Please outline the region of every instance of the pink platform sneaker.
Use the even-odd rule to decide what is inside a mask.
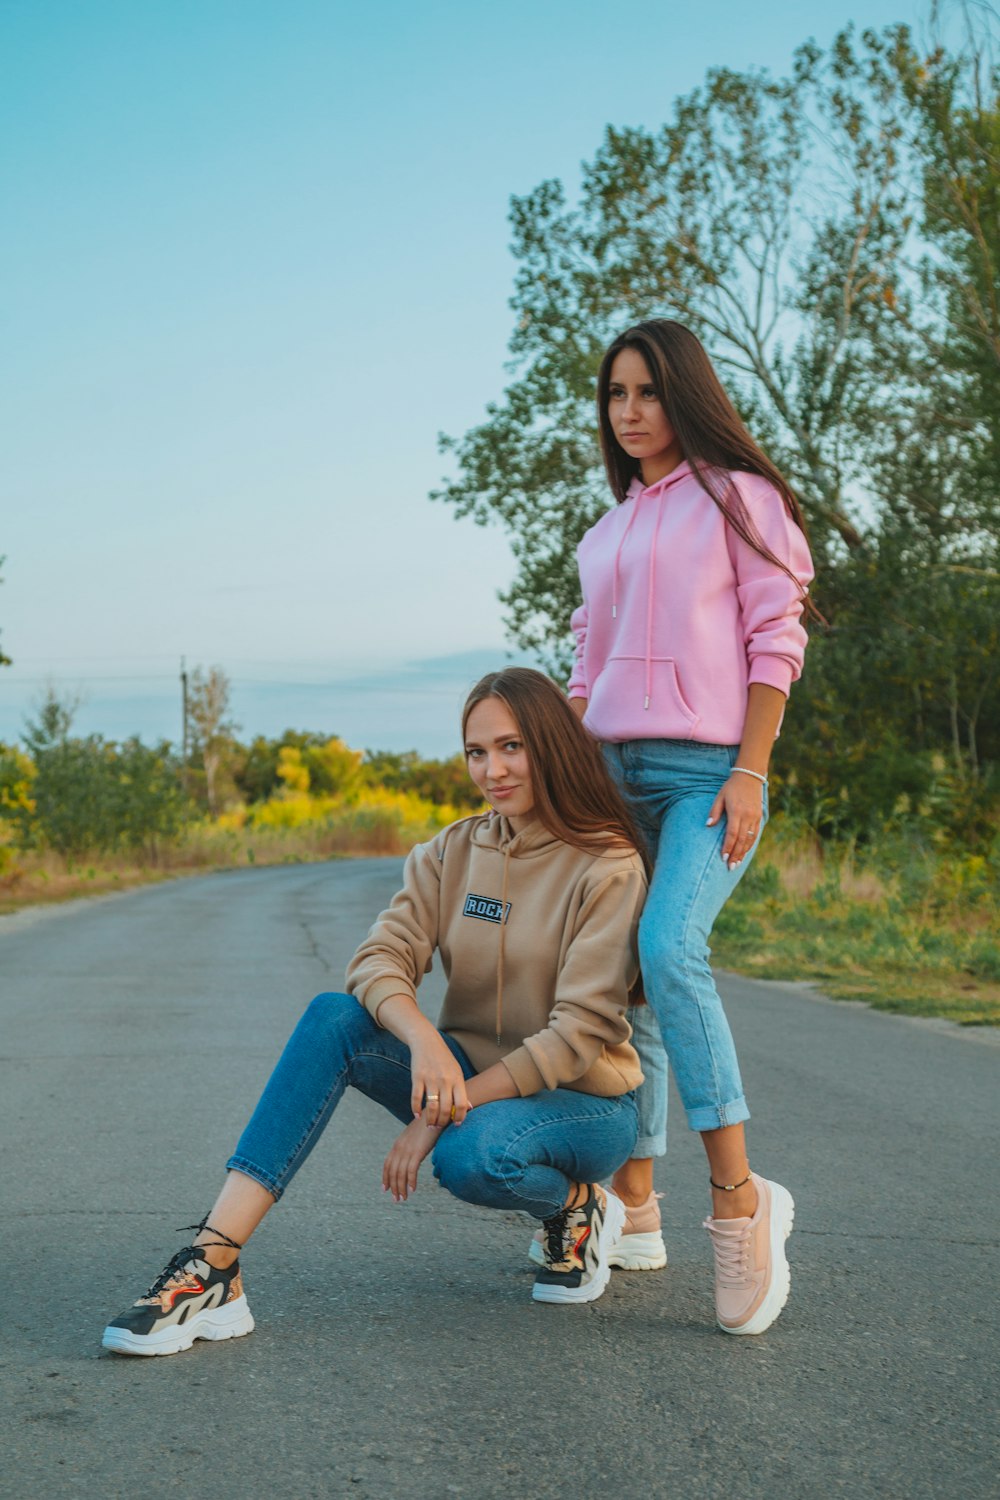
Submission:
[[[726,1333],[741,1335],[761,1334],[777,1319],[789,1297],[790,1279],[784,1244],[793,1226],[794,1204],[790,1193],[780,1185],[751,1173],[758,1199],[753,1218],[721,1219],[710,1217],[703,1222],[712,1242],[715,1261],[715,1302],[718,1325]]]
[[[625,1221],[621,1237],[609,1253],[608,1262],[611,1267],[629,1270],[655,1270],[667,1266],[667,1255],[661,1231],[660,1193],[652,1192],[642,1204],[635,1206],[625,1206]],[[542,1265],[544,1261],[541,1229],[535,1233],[529,1247],[529,1257],[534,1264]]]

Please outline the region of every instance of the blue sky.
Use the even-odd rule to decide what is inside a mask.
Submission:
[[[513,572],[507,542],[426,499],[445,471],[435,437],[468,429],[503,388],[513,270],[506,219],[509,198],[552,176],[573,184],[608,123],[656,125],[713,64],[783,70],[803,39],[827,42],[847,20],[877,27],[927,16],[922,0],[772,0],[614,7],[583,0],[354,5],[328,0],[1,0],[0,187],[7,225],[0,251],[6,429],[0,486],[0,641],[16,665],[0,674],[0,739],[12,740],[47,681],[83,697],[77,728],[109,735],[178,736],[178,660],[227,670],[244,733],[277,733],[287,725],[339,732],[355,744],[449,752],[463,686],[506,651],[497,594]]]

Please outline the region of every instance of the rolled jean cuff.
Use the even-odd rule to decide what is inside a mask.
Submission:
[[[704,1132],[738,1124],[747,1121],[751,1116],[744,1097],[740,1097],[724,1105],[705,1105],[686,1111],[689,1130],[696,1132]]]
[[[277,1202],[283,1195],[285,1189],[258,1166],[242,1157],[235,1155],[226,1162],[226,1170],[239,1172],[255,1181],[274,1197]]]
[[[641,1159],[666,1156],[667,1147],[666,1132],[657,1135],[639,1136],[631,1154],[631,1159]]]

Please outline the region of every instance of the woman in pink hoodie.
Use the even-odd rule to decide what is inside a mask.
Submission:
[[[749,864],[767,818],[767,768],[791,683],[800,675],[806,638],[801,619],[812,570],[801,513],[789,485],[750,436],[727,396],[700,341],[680,323],[652,319],[627,330],[608,348],[598,375],[599,438],[616,506],[584,535],[577,552],[584,602],[572,617],[578,652],[568,691],[574,708],[599,741],[648,838],[656,867],[640,928],[640,956],[648,1005],[630,1014],[646,1080],[639,1094],[639,1139],[634,1156],[613,1183],[629,1210],[617,1264],[651,1270],[666,1263],[653,1180],[653,1158],[666,1150],[666,1058],[670,1061],[691,1129],[701,1132],[709,1163],[713,1210],[705,1222],[715,1253],[716,1314],[721,1329],[734,1334],[759,1334],[775,1320],[788,1298],[789,1280],[784,1248],[795,1210],[788,1190],[751,1172],[744,1137],[747,1109],[734,1043],[709,966],[708,938],[716,917]]]

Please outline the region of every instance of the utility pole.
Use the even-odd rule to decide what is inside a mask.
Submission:
[[[187,786],[188,772],[189,736],[188,728],[189,720],[188,691],[188,677],[185,658],[181,656],[180,677],[182,689],[182,756],[183,778],[186,789]]]

